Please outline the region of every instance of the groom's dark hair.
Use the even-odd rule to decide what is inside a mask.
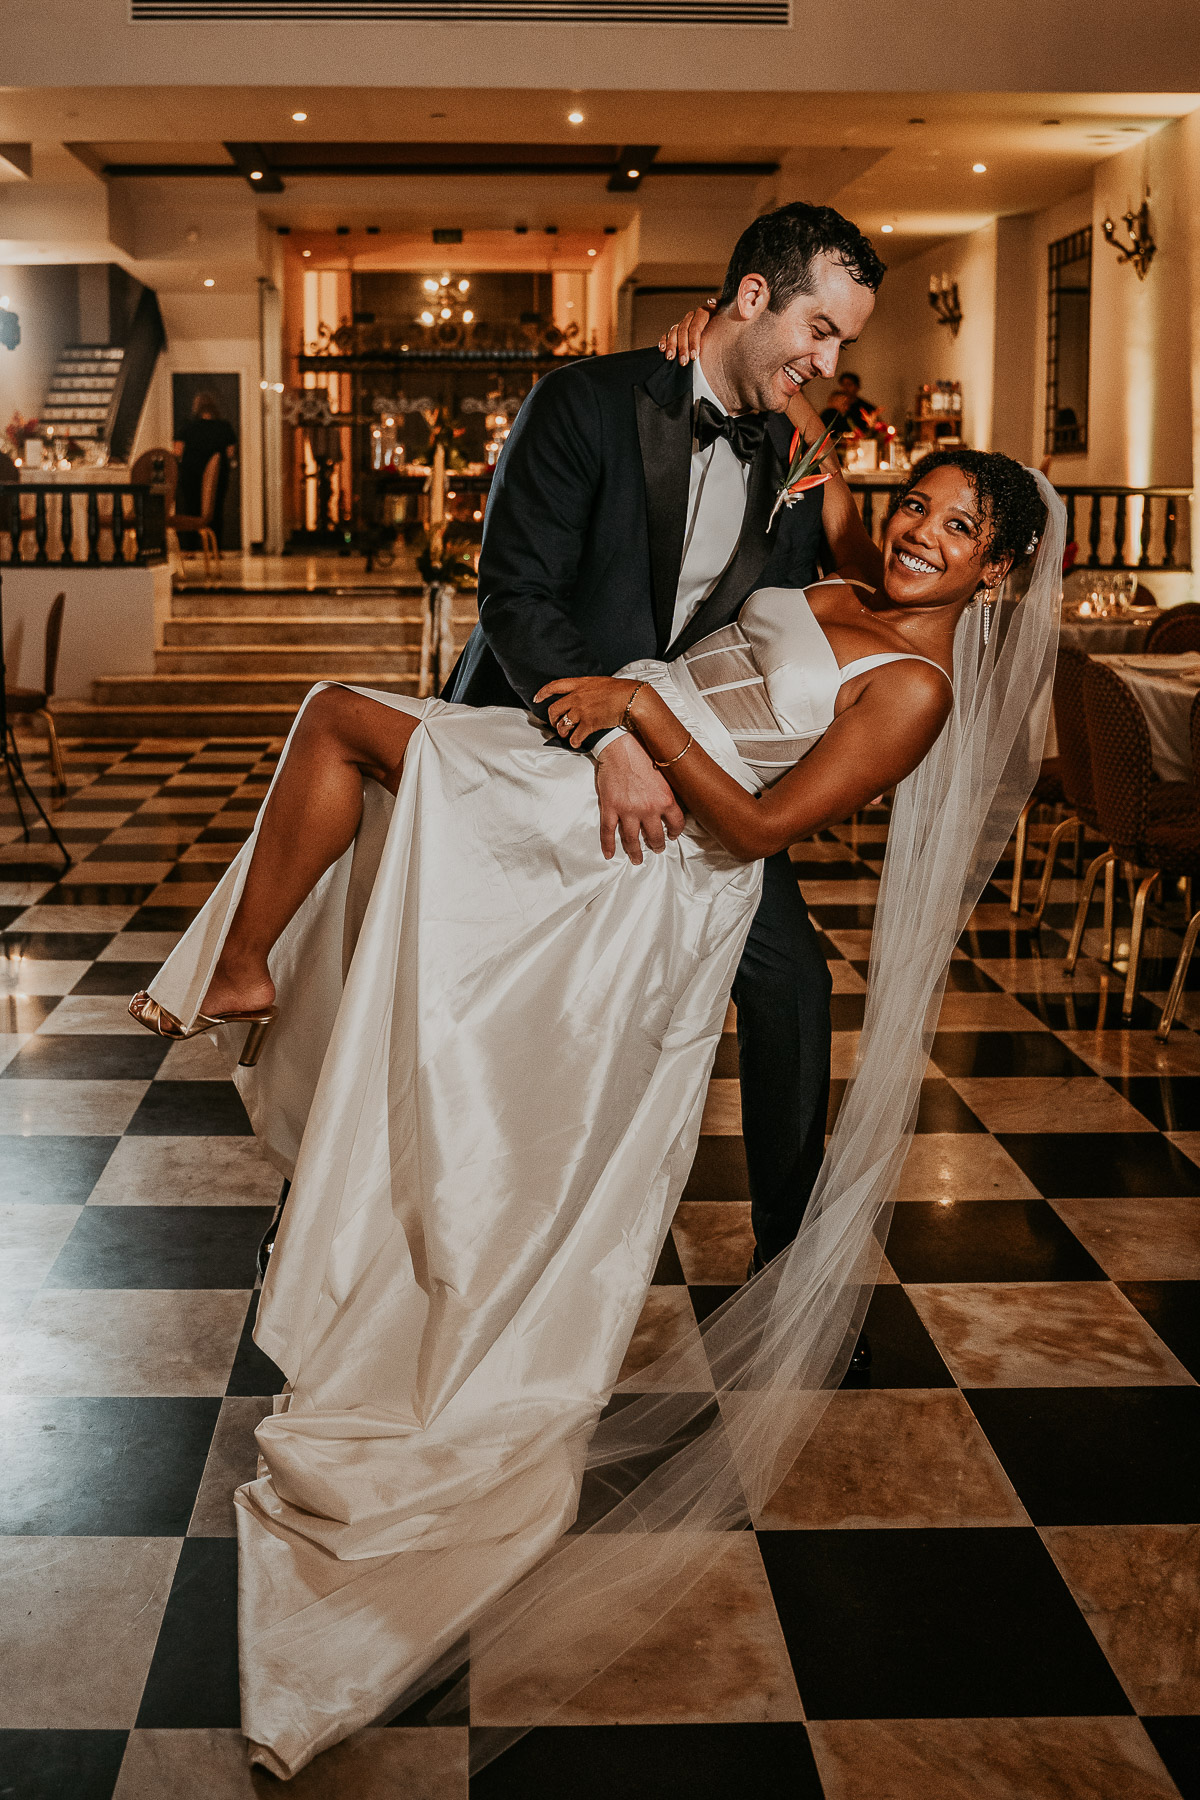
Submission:
[[[812,293],[812,261],[819,254],[827,254],[839,261],[855,281],[875,292],[887,268],[861,231],[832,207],[795,202],[759,217],[743,233],[732,252],[718,304],[722,307],[733,304],[742,278],[753,273],[762,276],[770,289],[769,311],[783,311],[797,295]]]

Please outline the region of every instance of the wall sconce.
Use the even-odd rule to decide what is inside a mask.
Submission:
[[[1148,189],[1138,212],[1128,211],[1122,219],[1128,235],[1129,243],[1123,243],[1116,237],[1116,226],[1110,216],[1104,219],[1103,228],[1106,240],[1117,251],[1119,263],[1132,262],[1140,281],[1145,278],[1157,248],[1151,230],[1148,205],[1149,193]]]
[[[931,274],[929,298],[939,324],[948,325],[953,337],[957,337],[963,318],[957,283],[943,273],[940,278]]]

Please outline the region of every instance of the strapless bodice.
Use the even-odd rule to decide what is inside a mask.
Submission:
[[[877,653],[841,666],[810,605],[807,590],[772,588],[758,590],[746,600],[736,621],[694,644],[681,658],[691,684],[731,738],[740,756],[761,783],[770,784],[798,762],[834,721],[838,691],[853,676],[895,660],[931,660],[900,652]]]

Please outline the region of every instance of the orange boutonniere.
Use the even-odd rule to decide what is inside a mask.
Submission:
[[[810,490],[824,484],[831,479],[830,473],[814,472],[829,445],[833,429],[831,425],[813,445],[806,445],[798,428],[794,433],[789,452],[789,468],[786,478],[777,495],[767,528],[770,529],[781,507],[794,505]]]

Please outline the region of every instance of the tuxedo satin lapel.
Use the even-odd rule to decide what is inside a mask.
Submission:
[[[644,477],[657,645],[661,655],[669,639],[681,567],[686,526],[692,437],[691,420],[692,387],[690,374],[685,384],[654,382],[655,393],[643,386],[633,390]]]
[[[708,633],[729,622],[744,599],[752,590],[773,546],[766,527],[785,472],[768,430],[751,469],[748,484],[746,509],[736,551],[716,586],[691,619],[667,654],[673,656],[688,648]]]

